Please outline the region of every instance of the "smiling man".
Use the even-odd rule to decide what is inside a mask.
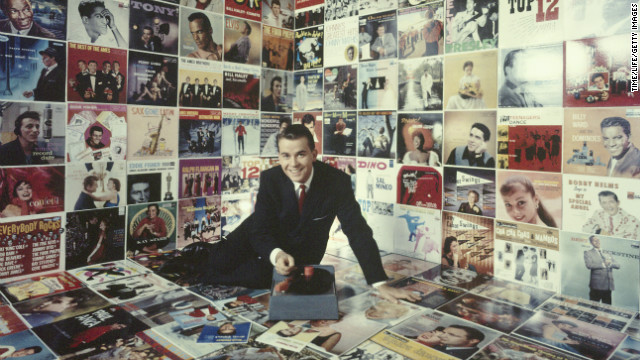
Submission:
[[[620,208],[620,202],[617,195],[613,191],[605,190],[598,193],[598,198],[601,208],[595,211],[594,213],[582,227],[582,231],[586,233],[620,237],[630,239],[635,239],[640,240],[640,222],[637,218]]]
[[[35,22],[33,17],[34,13],[31,4],[30,0],[0,0],[0,7],[7,19],[0,20],[0,32],[22,35],[50,38],[55,38],[55,34],[39,25]]]
[[[105,6],[104,1],[84,0],[78,4],[78,9],[86,34],[76,31],[76,35],[81,37],[77,41],[88,42],[94,44],[103,46],[127,48],[128,44],[116,26],[114,16]]]
[[[447,165],[477,166],[475,167],[495,167],[495,160],[487,151],[487,143],[490,139],[491,133],[488,127],[481,123],[474,123],[470,129],[468,141],[466,146],[459,146],[452,150],[447,161]]]
[[[385,284],[387,279],[372,231],[363,217],[352,190],[350,176],[317,160],[317,154],[312,135],[303,124],[287,126],[278,137],[279,161],[280,165],[262,172],[260,178],[260,185],[254,213],[224,240],[215,244],[200,242],[189,245],[182,250],[182,256],[165,266],[161,271],[186,271],[208,283],[263,288],[270,287],[273,267],[280,274],[286,276],[294,270],[296,265],[318,264],[324,256],[331,226],[337,216],[369,284],[375,284],[383,297],[394,302],[401,298],[417,301],[420,297],[409,291],[391,287]]]
[[[609,117],[602,120],[600,124],[603,144],[605,148],[609,153],[611,157],[607,165],[607,175],[615,177],[631,177],[635,178],[640,177],[640,151],[630,142],[631,130],[629,121],[620,117]]]

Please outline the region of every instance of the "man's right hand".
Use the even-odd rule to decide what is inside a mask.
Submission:
[[[286,276],[290,274],[294,270],[295,266],[295,261],[293,257],[284,251],[280,251],[276,256],[275,267],[276,271],[281,275]]]

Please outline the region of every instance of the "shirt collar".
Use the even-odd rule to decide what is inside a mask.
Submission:
[[[304,191],[307,192],[308,192],[310,188],[310,185],[312,181],[314,174],[314,169],[312,166],[312,170],[308,180],[304,183],[293,182],[294,184],[294,190],[295,190],[297,194],[299,189],[300,189],[300,185],[305,185],[306,190]]]
[[[31,24],[31,25],[28,29],[24,30],[19,30],[15,28],[11,22],[10,23],[11,31],[13,34],[24,35],[28,35],[29,32],[33,26],[33,20]]]
[[[47,72],[48,73],[57,67],[58,65],[56,62],[55,64],[51,66],[46,68]]]

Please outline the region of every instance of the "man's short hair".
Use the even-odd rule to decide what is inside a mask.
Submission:
[[[104,68],[105,63],[106,64],[112,65],[111,64],[108,60],[105,60],[105,62],[104,60],[102,64]]]
[[[590,80],[592,81],[590,82],[595,82],[595,79],[599,78],[597,77],[602,77],[603,79],[604,80],[605,80],[604,75],[605,74],[599,73],[594,73],[593,75],[592,73]]]
[[[282,78],[280,76],[276,76],[271,80],[270,85],[270,90],[273,91],[274,83],[277,81],[281,83],[282,83]]]
[[[81,59],[77,61],[77,64],[82,63],[86,64],[86,61]]]
[[[81,1],[78,6],[78,10],[80,14],[81,17],[90,17],[93,13],[94,9],[97,7],[101,7],[106,8],[104,2],[102,1]]]
[[[278,0],[273,0],[271,6],[272,6],[276,5],[281,6],[280,1]]]
[[[593,243],[593,239],[596,238],[596,235],[591,235],[590,237],[589,235],[589,239],[588,237],[590,243]]]
[[[210,21],[209,19],[204,13],[200,12],[195,12],[191,14],[190,14],[188,18],[188,22],[192,22],[198,19],[202,20],[203,27],[207,30],[212,30],[212,26]]]
[[[463,69],[462,67],[463,71],[467,66],[471,66],[473,69],[474,65],[473,61],[465,61],[463,65]]]
[[[482,332],[474,328],[466,326],[453,324],[447,327],[452,328],[460,329],[465,331],[467,335],[467,340],[478,340],[478,342],[480,342],[484,340],[485,336]]]
[[[252,28],[249,22],[248,21],[244,21],[244,23],[247,28],[247,35],[250,35],[252,31]]]
[[[97,65],[98,64],[97,61],[93,60],[91,60],[87,63],[89,64],[94,63]]]
[[[506,68],[509,67],[513,67],[513,63],[517,54],[523,51],[522,49],[518,49],[512,51],[508,53],[504,60],[503,67],[503,71],[505,76],[506,74]]]
[[[598,197],[599,201],[601,197],[609,196],[613,196],[614,199],[618,204],[619,202],[617,195],[613,192],[608,190],[603,190],[605,191],[601,191],[598,195]]]
[[[27,347],[22,350],[33,350],[34,352],[34,354],[40,353],[42,351],[42,347],[38,346],[30,346],[32,347]]]
[[[90,128],[90,133],[89,131],[90,136],[92,135],[94,131],[97,131],[102,133],[104,132],[103,128],[97,125],[95,125]]]
[[[604,119],[603,119],[600,124],[601,130],[607,127],[618,126],[622,127],[624,133],[628,136],[630,136],[630,125],[629,121],[621,117],[608,117]]]
[[[143,29],[143,33],[145,29],[146,30],[152,31],[151,32],[152,36],[154,33],[153,28],[149,26],[144,26]]]
[[[302,118],[302,124],[306,124],[313,123],[315,126],[315,118],[313,115],[309,114],[305,114]]]
[[[91,175],[86,177],[85,177],[83,181],[83,187],[86,191],[87,187],[88,187],[94,184],[98,181],[98,178],[95,176]]]
[[[285,128],[282,133],[279,133],[276,138],[278,145],[281,139],[296,140],[302,138],[306,138],[308,143],[309,148],[313,151],[315,147],[313,136],[310,131],[307,127],[301,124],[294,124]]]
[[[16,135],[20,135],[21,133],[22,120],[26,118],[30,118],[35,120],[40,121],[40,115],[38,112],[34,111],[26,111],[18,116],[15,121],[14,126],[14,132]]]
[[[117,64],[120,65],[119,61],[115,60],[114,62],[113,60],[113,65]]]
[[[475,194],[476,198],[477,199],[479,200],[480,199],[479,194],[476,190],[470,190],[469,189],[468,194],[474,193],[472,194]]]
[[[484,141],[488,141],[490,139],[491,133],[488,127],[485,125],[481,123],[474,123],[471,127],[471,129],[476,128],[482,132]]]
[[[292,125],[292,119],[288,116],[281,116],[279,120],[279,125],[280,127],[283,123],[287,123],[288,126]]]

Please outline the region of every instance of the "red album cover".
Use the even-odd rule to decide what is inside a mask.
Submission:
[[[51,217],[0,224],[0,239],[2,239],[2,246],[0,254],[0,279],[17,277],[60,268],[60,264],[62,224],[61,217]]]
[[[76,101],[110,103],[126,103],[126,79],[127,51],[123,49],[111,48],[100,46],[69,43],[69,52],[67,68],[68,80],[67,101]]]
[[[411,205],[436,209],[442,209],[442,176],[436,169],[429,167],[407,166],[403,166],[398,173],[398,183],[397,202],[401,204]]]

